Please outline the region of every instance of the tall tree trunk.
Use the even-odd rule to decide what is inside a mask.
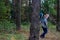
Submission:
[[[40,29],[39,24],[40,26],[39,21],[39,16],[40,4],[40,0],[32,0],[32,8],[31,19],[30,18],[31,22],[30,31],[30,35],[29,40],[39,40],[39,33]]]
[[[57,31],[60,31],[60,0],[57,0]]]
[[[20,27],[21,23],[21,9],[20,11],[21,5],[21,0],[13,0],[13,9],[15,21],[16,25],[16,29],[19,30],[20,30],[21,26]]]

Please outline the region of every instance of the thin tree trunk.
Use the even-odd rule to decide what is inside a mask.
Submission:
[[[13,0],[13,8],[15,20],[16,28],[18,30],[20,30],[21,26],[20,27],[21,23],[21,9],[20,11],[21,5],[21,0]]]
[[[39,24],[40,26],[39,21],[39,14],[40,4],[40,0],[32,0],[32,10],[33,10],[31,14],[31,20],[30,18],[31,22],[30,31],[30,35],[29,40],[39,40],[39,33],[40,29]]]
[[[57,0],[57,28],[56,26],[58,32],[59,30],[60,32],[60,0]]]

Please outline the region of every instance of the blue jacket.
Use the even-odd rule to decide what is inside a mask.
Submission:
[[[46,28],[47,26],[47,19],[44,17],[42,11],[40,14],[40,19],[42,26]]]

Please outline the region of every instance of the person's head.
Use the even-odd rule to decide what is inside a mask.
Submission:
[[[47,18],[49,17],[49,14],[45,13],[47,14],[44,14],[44,17]]]

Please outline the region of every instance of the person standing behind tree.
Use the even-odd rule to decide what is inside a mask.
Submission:
[[[47,24],[47,20],[49,16],[49,14],[44,14],[40,21],[42,26],[43,31],[44,31],[40,36],[41,38],[45,38],[45,34],[46,35],[48,31]],[[40,14],[40,16],[41,16],[41,15]]]

